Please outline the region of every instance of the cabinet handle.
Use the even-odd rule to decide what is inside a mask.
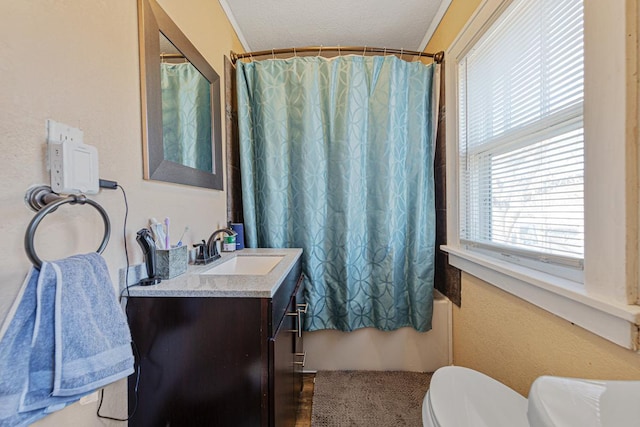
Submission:
[[[300,337],[301,337],[301,329],[300,318],[300,314],[298,310],[294,311],[296,312],[287,312],[286,315],[289,316],[296,316],[297,318],[297,324],[296,329],[289,330],[288,332],[295,333]]]
[[[300,310],[302,309],[297,309],[296,312],[287,312],[286,315],[289,316],[296,316],[297,318],[297,324],[296,329],[292,330],[289,331],[297,334],[300,339],[302,336],[302,313],[306,313],[306,308],[305,306],[305,311]]]
[[[292,329],[288,331],[291,332],[298,334],[298,338],[302,338],[302,313],[304,313],[300,310],[295,310],[297,311],[287,313],[287,316],[296,316],[298,319],[298,324],[296,325],[296,329]]]
[[[297,304],[297,308],[296,313],[297,311],[298,325],[298,337],[301,338],[302,336],[302,329],[303,325],[302,314],[306,314],[307,312],[308,306],[307,302],[302,304]]]
[[[301,338],[302,336],[302,326],[303,328],[302,321],[302,313],[303,313],[301,309],[297,309],[297,316],[298,324],[297,328],[298,330],[298,337]],[[306,313],[306,306],[304,312]]]
[[[302,357],[302,361],[296,361],[295,360],[294,365],[299,365],[303,367],[305,366],[306,358],[306,352],[302,352],[304,353],[295,353],[295,356],[298,357]]]

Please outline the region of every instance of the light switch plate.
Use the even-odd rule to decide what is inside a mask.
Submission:
[[[83,143],[83,131],[65,124],[54,121],[55,120],[47,119],[47,142],[52,143],[60,143],[68,141],[68,142]]]

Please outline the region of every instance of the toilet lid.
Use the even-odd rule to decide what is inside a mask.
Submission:
[[[532,427],[552,427],[572,425],[584,427],[623,426],[640,425],[640,381],[603,381],[543,376],[534,381],[529,394],[528,419]]]
[[[439,426],[454,427],[521,427],[528,427],[527,414],[527,399],[501,383],[483,374],[473,370],[461,367],[449,366],[437,370],[433,375],[430,386],[430,407],[433,417]]]

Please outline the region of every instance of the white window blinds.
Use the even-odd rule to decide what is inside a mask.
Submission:
[[[582,265],[584,243],[583,198],[583,175],[584,166],[582,113],[583,95],[583,0],[514,0],[459,63],[459,129],[461,200],[460,236],[463,244],[508,256],[578,267]]]

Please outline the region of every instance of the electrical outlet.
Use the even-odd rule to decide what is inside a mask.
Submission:
[[[47,128],[48,132],[47,139],[48,144],[47,157],[47,164],[50,172],[51,186],[54,192],[61,194],[76,194],[80,193],[97,194],[99,190],[98,157],[97,149],[83,143],[83,132],[79,129],[47,119]]]

